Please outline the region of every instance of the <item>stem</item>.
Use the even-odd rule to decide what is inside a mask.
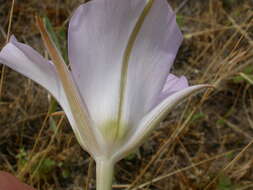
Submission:
[[[114,162],[113,162],[109,160],[97,160],[96,163],[96,183],[97,185],[96,190],[112,190],[113,173],[114,167]]]

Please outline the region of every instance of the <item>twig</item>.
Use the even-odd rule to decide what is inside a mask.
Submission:
[[[12,3],[10,13],[8,28],[6,39],[6,43],[8,43],[10,36],[11,27],[12,23],[13,13],[14,8],[15,0],[12,0]],[[2,96],[3,86],[5,75],[5,65],[3,65],[1,71],[0,87],[0,99]]]
[[[209,158],[205,160],[203,160],[199,162],[186,167],[182,168],[179,169],[170,173],[163,175],[157,177],[152,180],[149,181],[138,186],[133,189],[134,190],[140,189],[145,187],[151,184],[162,180],[177,174],[188,170],[198,166],[214,160],[218,159],[227,155],[236,151],[234,150],[230,151],[229,151],[213,157]]]
[[[195,110],[193,110],[189,115],[186,120],[180,127],[176,129],[168,140],[161,146],[157,152],[151,159],[149,162],[141,172],[140,174],[129,187],[128,189],[130,189],[139,182],[140,179],[144,176],[146,172],[157,159],[161,157],[164,153],[169,144],[175,140],[187,126],[188,121],[189,121],[193,114],[194,114]]]
[[[247,31],[244,30],[241,26],[237,24],[235,20],[226,12],[224,10],[224,12],[226,15],[228,19],[235,27],[248,41],[251,46],[253,47],[253,39],[248,35]]]
[[[228,164],[227,165],[227,166],[222,169],[216,177],[214,177],[214,178],[211,182],[210,181],[204,189],[205,190],[211,189],[209,188],[211,187],[213,183],[215,183],[218,178],[228,169],[236,162],[237,162],[246,151],[253,143],[253,139],[252,141],[249,142],[251,143],[248,143],[236,157]]]
[[[189,0],[185,0],[175,9],[175,13],[177,13],[187,4]]]
[[[241,73],[238,74],[242,77],[252,85],[253,85],[253,80],[247,75],[241,72]]]

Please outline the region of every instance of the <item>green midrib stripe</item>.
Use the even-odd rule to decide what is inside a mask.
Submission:
[[[124,104],[126,87],[128,71],[129,63],[130,56],[135,42],[143,24],[147,15],[152,7],[154,0],[148,0],[148,1],[141,14],[129,38],[128,43],[125,50],[123,58],[123,63],[121,73],[120,85],[119,100],[119,105],[117,117],[117,128],[115,136],[115,141],[117,138],[120,130]],[[123,127],[126,125],[122,125]]]

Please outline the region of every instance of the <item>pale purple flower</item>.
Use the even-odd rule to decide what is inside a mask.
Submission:
[[[165,117],[172,107],[194,92],[208,86],[204,85],[189,86],[186,77],[178,77],[169,73],[183,37],[176,23],[175,15],[166,0],[94,0],[79,7],[75,12],[70,21],[68,33],[68,50],[71,70],[67,72],[70,80],[76,89],[76,96],[80,98],[80,105],[85,114],[80,114],[83,118],[85,125],[81,125],[74,116],[79,113],[73,110],[61,77],[54,64],[44,58],[29,46],[19,42],[13,37],[0,53],[0,61],[4,64],[40,84],[52,94],[63,108],[81,146],[91,154],[98,163],[109,161],[115,163],[142,144],[142,143],[158,123]],[[104,166],[100,166],[97,171],[102,171]]]

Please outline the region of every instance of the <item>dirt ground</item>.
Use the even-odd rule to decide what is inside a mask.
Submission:
[[[191,84],[209,83],[215,85],[215,89],[208,90],[189,99],[175,108],[153,133],[149,139],[139,150],[117,164],[115,170],[114,189],[177,190],[253,190],[253,59],[253,0],[168,0],[177,12],[177,21],[184,35],[184,41],[179,52],[172,72],[179,75],[186,75]],[[25,182],[40,190],[66,190],[95,189],[95,163],[81,148],[77,142],[71,128],[59,106],[55,109],[56,113],[49,117],[48,112],[50,105],[49,94],[41,87],[19,74],[9,69],[0,67],[1,79],[0,96],[0,170],[9,171]],[[77,0],[16,0],[11,14],[12,0],[0,0],[0,48],[4,46],[9,31],[22,41],[30,45],[45,55],[45,51],[38,30],[35,25],[35,15],[47,16],[50,20],[57,35],[61,42],[62,53],[66,55],[66,37],[69,18],[74,9],[85,1]],[[9,23],[12,14],[11,26]]]

